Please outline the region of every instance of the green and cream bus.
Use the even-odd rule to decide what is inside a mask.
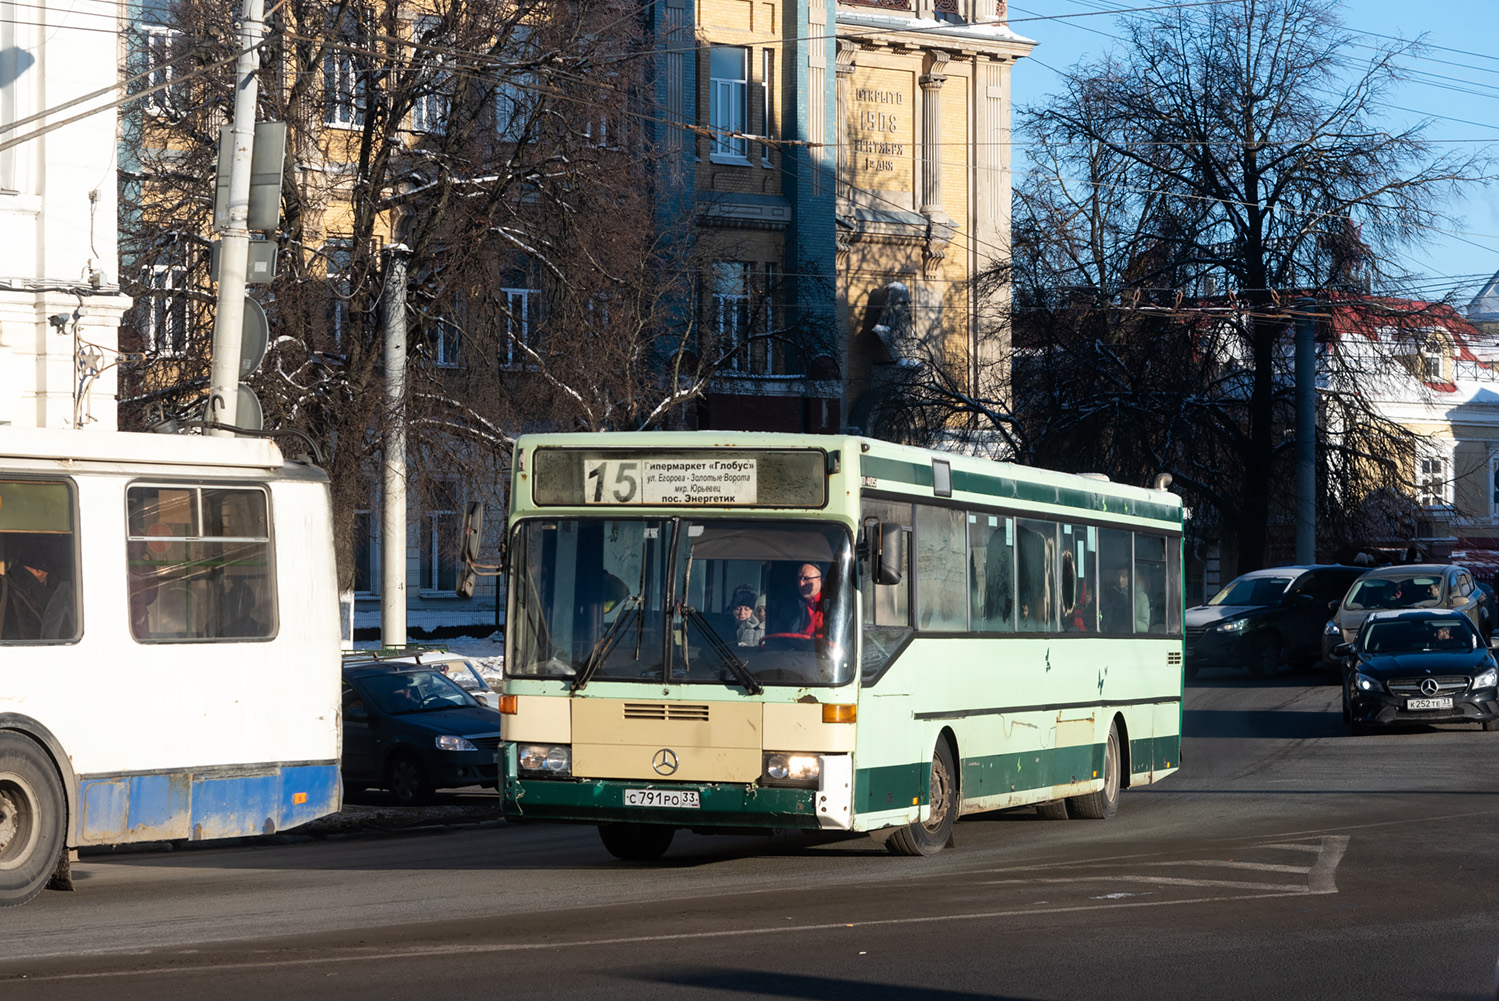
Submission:
[[[869,832],[899,853],[932,854],[949,844],[953,823],[962,814],[1028,806],[1051,818],[1112,816],[1122,788],[1158,781],[1179,767],[1183,673],[1180,498],[1168,492],[854,437],[711,432],[523,436],[515,446],[507,541],[508,615],[502,756],[504,810],[508,818],[596,823],[608,850],[622,858],[657,858],[679,828],[711,832],[796,828]]]

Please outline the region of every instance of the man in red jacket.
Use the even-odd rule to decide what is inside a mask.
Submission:
[[[812,638],[821,638],[825,637],[824,626],[824,615],[821,591],[823,578],[822,571],[816,564],[806,563],[799,568],[797,577],[799,602],[798,613],[792,633]]]

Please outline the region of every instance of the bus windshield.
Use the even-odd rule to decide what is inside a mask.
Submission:
[[[848,530],[834,524],[731,520],[581,518],[525,521],[515,531],[513,556],[515,653],[505,669],[510,676],[567,680],[576,689],[591,681],[700,684],[747,688],[846,684],[852,676],[853,555]]]

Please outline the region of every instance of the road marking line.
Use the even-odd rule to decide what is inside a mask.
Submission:
[[[547,942],[478,944],[375,949],[363,946],[352,952],[299,959],[290,958],[210,964],[195,966],[168,965],[131,970],[45,975],[18,974],[0,975],[0,984],[101,979],[181,973],[211,973],[270,968],[310,967],[335,963],[432,958],[459,955],[510,953],[563,949],[582,949],[651,943],[655,944],[686,941],[871,928],[1057,914],[1080,913],[1127,908],[1144,908],[1279,898],[1333,892],[1300,888],[1294,893],[1278,892],[1200,897],[1176,900],[1114,902],[1038,909],[1019,909],[836,923],[765,927],[704,932]],[[184,954],[176,953],[170,957],[180,962]]]

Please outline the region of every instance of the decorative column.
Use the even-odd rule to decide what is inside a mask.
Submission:
[[[856,43],[840,39],[837,44],[836,63],[836,83],[837,145],[836,186],[837,212],[845,215],[852,212],[852,200],[851,170],[849,163],[849,139],[850,91],[855,58],[859,49]]]
[[[931,62],[928,71],[918,79],[922,95],[921,212],[928,220],[927,244],[925,251],[926,270],[930,275],[940,263],[955,232],[954,222],[942,209],[941,177],[942,143],[941,89],[947,78],[943,72],[950,57],[946,52],[935,50],[930,53]]]

